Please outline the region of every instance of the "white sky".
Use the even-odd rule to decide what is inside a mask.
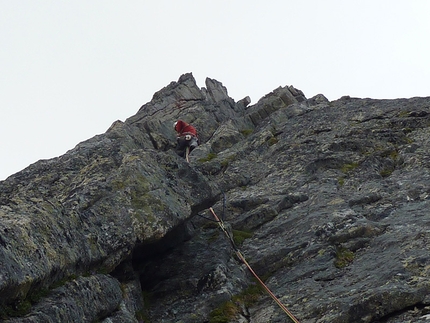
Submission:
[[[123,120],[135,114],[141,105],[151,100],[153,94],[186,72],[192,72],[199,86],[204,86],[205,77],[215,78],[226,86],[230,96],[237,101],[249,94],[252,103],[279,86],[292,85],[303,91],[308,98],[322,92],[331,101],[345,95],[357,97],[388,98],[430,96],[430,0],[281,0],[277,1],[229,0],[122,0],[72,0],[0,0],[0,180],[38,160],[59,156],[82,141],[104,132],[117,119]]]

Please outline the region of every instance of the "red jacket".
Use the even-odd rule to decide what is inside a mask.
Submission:
[[[181,120],[178,120],[175,125],[174,128],[177,133],[178,136],[184,136],[188,134],[193,136],[197,137],[197,132],[195,128],[189,124]]]

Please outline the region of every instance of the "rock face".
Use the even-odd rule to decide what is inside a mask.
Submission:
[[[205,88],[198,88],[192,74],[186,74],[160,91],[131,118],[114,123],[107,132],[79,144],[63,156],[38,162],[0,183],[0,321],[8,322],[288,322],[288,318],[269,296],[261,291],[233,252],[229,242],[211,219],[210,206],[224,219],[242,253],[267,285],[302,323],[333,322],[429,322],[430,312],[430,98],[386,100],[361,99],[346,97],[330,102],[322,95],[308,99],[294,87],[280,87],[251,106],[249,96],[235,103],[221,83],[208,77]],[[190,164],[175,154],[175,135],[171,124],[181,118],[197,127],[201,145],[190,155]]]

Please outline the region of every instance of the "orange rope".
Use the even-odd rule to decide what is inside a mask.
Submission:
[[[209,209],[217,221],[219,225],[222,230],[226,235],[230,241],[236,253],[239,258],[246,266],[252,274],[266,291],[271,297],[278,305],[287,315],[294,323],[300,323],[298,320],[286,307],[273,293],[265,284],[254,271],[246,260],[244,256],[242,254],[237,248],[234,243],[234,241],[226,229],[222,220],[221,221],[212,208]]]

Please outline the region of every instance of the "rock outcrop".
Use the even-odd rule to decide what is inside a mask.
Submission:
[[[82,142],[59,158],[39,161],[0,183],[0,320],[6,322],[288,322],[288,318],[258,286],[235,256],[230,245],[210,217],[209,206],[223,217],[237,244],[252,266],[269,287],[302,323],[333,322],[428,322],[430,315],[430,98],[379,100],[346,97],[330,102],[321,94],[307,100],[303,93],[291,86],[280,87],[251,106],[249,96],[235,103],[221,83],[208,77],[205,88],[200,89],[191,74],[185,74],[161,90],[133,116],[125,121],[115,121],[106,133]],[[179,118],[196,125],[201,145],[191,153],[189,165],[175,153],[175,134],[171,125]]]

